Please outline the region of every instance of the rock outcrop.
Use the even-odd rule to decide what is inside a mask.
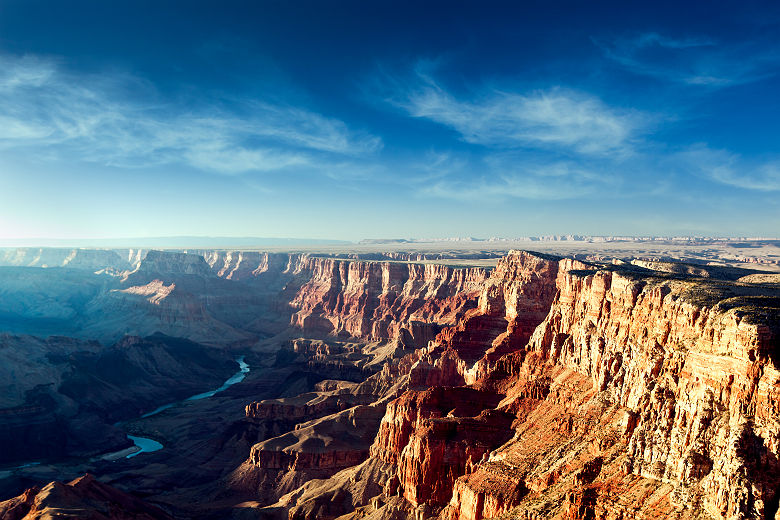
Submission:
[[[402,327],[410,331],[421,347],[444,325],[453,324],[458,316],[474,304],[475,295],[488,275],[488,271],[480,268],[456,269],[440,265],[379,262],[353,262],[326,258],[302,257],[293,268],[293,273],[309,273],[310,278],[300,288],[291,304],[296,310],[291,323],[310,333],[335,335],[342,334],[365,339],[387,339],[396,336]]]
[[[121,279],[104,273],[105,291],[95,284],[85,296],[87,310],[110,302],[103,324],[124,315],[133,328],[157,326],[208,339],[214,345],[255,345],[260,337],[283,331],[268,365],[289,367],[289,382],[277,398],[247,404],[245,424],[253,426],[253,446],[244,463],[225,480],[224,496],[236,496],[268,518],[397,518],[478,520],[492,518],[626,520],[630,518],[662,518],[731,520],[780,518],[780,286],[766,279],[720,267],[648,261],[603,264],[516,251],[499,260],[494,270],[409,263],[414,258],[381,256],[372,261],[293,254],[209,252],[151,253]],[[78,314],[70,306],[51,308],[63,316]],[[24,394],[16,392],[14,407]]]
[[[607,266],[519,252],[508,255],[482,284],[477,307],[468,310],[428,346],[408,356],[409,362],[392,364],[398,374],[408,376],[405,393],[389,403],[370,453],[372,459],[386,466],[381,504],[400,494],[420,518],[483,519],[509,514],[522,518],[713,518],[717,519],[774,518],[777,512],[780,466],[778,460],[780,374],[777,369],[778,289],[725,279],[716,271],[682,273],[675,268],[652,270],[639,266]],[[457,396],[463,392],[477,392],[486,398]],[[457,403],[466,403],[474,409],[460,411]],[[370,330],[356,329],[371,338]]]
[[[699,278],[677,278],[646,271],[614,269],[562,261],[556,277],[557,295],[546,317],[520,352],[487,364],[479,384],[504,389],[508,406],[521,412],[514,428],[514,439],[456,483],[451,503],[443,514],[449,518],[492,518],[512,510],[530,517],[600,518],[649,517],[773,518],[777,512],[780,466],[777,459],[780,424],[776,412],[780,378],[777,367],[776,300],[753,296],[768,289]],[[643,488],[654,490],[653,500],[630,504],[614,493],[631,496]],[[547,388],[528,391],[527,379],[548,378]],[[537,401],[529,415],[529,396]]]
[[[8,320],[8,331],[23,333],[40,331],[113,342],[125,334],[146,336],[158,332],[212,344],[246,343],[280,332],[291,326],[305,330],[306,335],[350,337],[360,339],[390,339],[402,331],[419,346],[425,346],[444,326],[453,324],[463,312],[475,305],[477,295],[489,271],[483,268],[454,268],[441,265],[392,261],[376,262],[340,260],[307,254],[222,251],[61,250],[44,248],[0,251],[0,269],[0,293],[10,297],[0,304],[0,321],[5,313],[13,318]],[[21,286],[20,277],[28,279]]]
[[[266,440],[253,446],[249,458],[250,467],[242,467],[240,477],[243,487],[251,479],[261,496],[274,500],[314,478],[326,478],[342,470],[359,464],[366,459],[379,422],[384,413],[384,406],[359,405],[324,417],[297,424],[293,430],[280,436]]]
[[[41,488],[29,488],[22,495],[0,503],[0,520],[45,520],[56,519],[93,520],[173,520],[170,516],[160,509],[137,498],[98,481],[92,475],[88,474],[67,483],[54,481]]]

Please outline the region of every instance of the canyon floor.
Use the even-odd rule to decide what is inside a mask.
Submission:
[[[548,519],[780,519],[780,242],[763,240],[578,241],[400,242],[264,251],[0,248],[0,519],[88,518],[137,519]],[[162,448],[137,453],[130,435],[152,440]],[[222,385],[237,372],[239,358],[249,367],[240,383]],[[219,392],[193,401],[189,397],[220,388]]]

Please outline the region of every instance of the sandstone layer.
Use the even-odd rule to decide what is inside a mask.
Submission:
[[[55,298],[36,320],[85,314],[78,333],[99,338],[122,320],[132,330],[159,330],[198,339],[223,349],[256,348],[268,357],[263,366],[280,379],[276,396],[245,401],[245,416],[224,439],[241,438],[244,463],[205,482],[188,496],[195,505],[209,503],[214,517],[319,519],[395,518],[480,520],[490,518],[627,520],[637,518],[741,520],[778,517],[780,497],[780,287],[770,279],[731,268],[643,260],[606,264],[514,250],[498,261],[494,269],[417,264],[412,256],[355,259],[281,253],[237,252],[150,252],[136,262],[129,254],[122,272],[103,272],[76,303]],[[26,313],[45,297],[35,291],[12,312]],[[25,392],[14,386],[12,406],[27,405]],[[56,342],[49,348],[69,350]],[[219,449],[231,450],[226,439]]]
[[[395,495],[404,498],[409,515],[473,520],[508,515],[519,518],[713,518],[717,519],[774,518],[777,513],[780,466],[777,461],[780,440],[777,287],[740,282],[716,269],[601,265],[516,251],[505,257],[482,283],[474,305],[464,305],[455,323],[447,326],[427,345],[387,365],[377,377],[390,370],[402,385],[389,403],[369,456],[384,468],[376,481],[384,490],[372,500],[354,499],[330,516],[369,514],[391,517],[399,508]],[[317,301],[345,301],[349,286],[319,291],[308,307],[317,309]],[[281,501],[292,516],[301,514],[297,500],[312,501],[315,494],[310,483],[305,492]],[[373,338],[375,329],[357,326],[350,334]]]
[[[0,503],[0,520],[44,520],[63,519],[86,520],[171,520],[170,516],[161,510],[137,498],[98,481],[92,475],[88,474],[68,483],[52,482],[40,489],[31,487],[22,495]]]

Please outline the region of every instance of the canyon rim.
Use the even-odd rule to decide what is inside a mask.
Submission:
[[[17,249],[5,251],[1,266],[4,322],[15,328],[1,337],[5,387],[1,427],[4,472],[0,485],[9,499],[0,505],[3,518],[46,518],[59,513],[81,518],[578,518],[775,518],[778,513],[780,428],[778,352],[779,274],[733,265],[643,259],[599,261],[529,251],[335,254],[204,251]],[[185,397],[216,387],[237,370],[236,357],[247,359],[241,380],[195,401]],[[159,448],[127,458],[135,450],[128,434],[157,441]],[[45,324],[51,334],[45,338],[31,334]]]
[[[780,31],[780,2],[516,0],[234,0],[208,1],[0,0],[0,520],[780,520]]]

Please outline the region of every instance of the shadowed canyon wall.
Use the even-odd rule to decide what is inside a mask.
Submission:
[[[775,518],[780,474],[778,462],[780,374],[777,369],[777,304],[770,288],[731,281],[671,275],[631,266],[604,266],[519,252],[508,255],[479,285],[477,305],[461,307],[453,324],[445,327],[428,345],[389,363],[383,373],[399,381],[398,398],[388,403],[368,460],[387,467],[378,482],[385,491],[371,503],[355,499],[341,513],[364,514],[367,508],[389,516],[399,507],[395,495],[405,498],[407,515],[467,519],[493,518],[511,512],[521,518]],[[349,308],[329,302],[360,301],[359,290],[347,283],[328,284],[320,274],[307,293],[306,307],[326,314]],[[307,509],[318,493],[312,487],[285,503],[292,518]],[[340,323],[353,335],[373,339],[377,325],[364,327],[362,319],[341,322],[337,315],[331,323]],[[328,268],[337,280],[354,271],[356,280],[369,280],[360,267]]]
[[[598,264],[518,251],[499,259],[494,270],[392,261],[349,260],[306,255],[230,252],[151,253],[118,252],[111,271],[95,269],[96,281],[79,301],[56,308],[60,315],[85,310],[78,334],[103,340],[123,315],[126,327],[151,332],[159,330],[222,346],[250,345],[277,332],[286,344],[277,354],[277,363],[291,361],[316,371],[321,381],[301,395],[247,403],[245,420],[266,434],[222,484],[240,500],[257,502],[253,509],[269,518],[431,518],[473,520],[496,517],[625,520],[631,518],[776,519],[780,497],[780,384],[778,336],[780,325],[780,286],[753,282],[738,272],[698,265],[695,269],[660,262],[631,265]],[[14,255],[13,262],[37,263],[50,252]],[[84,255],[83,265],[97,266],[106,259]],[[58,267],[70,284],[77,268]]]

